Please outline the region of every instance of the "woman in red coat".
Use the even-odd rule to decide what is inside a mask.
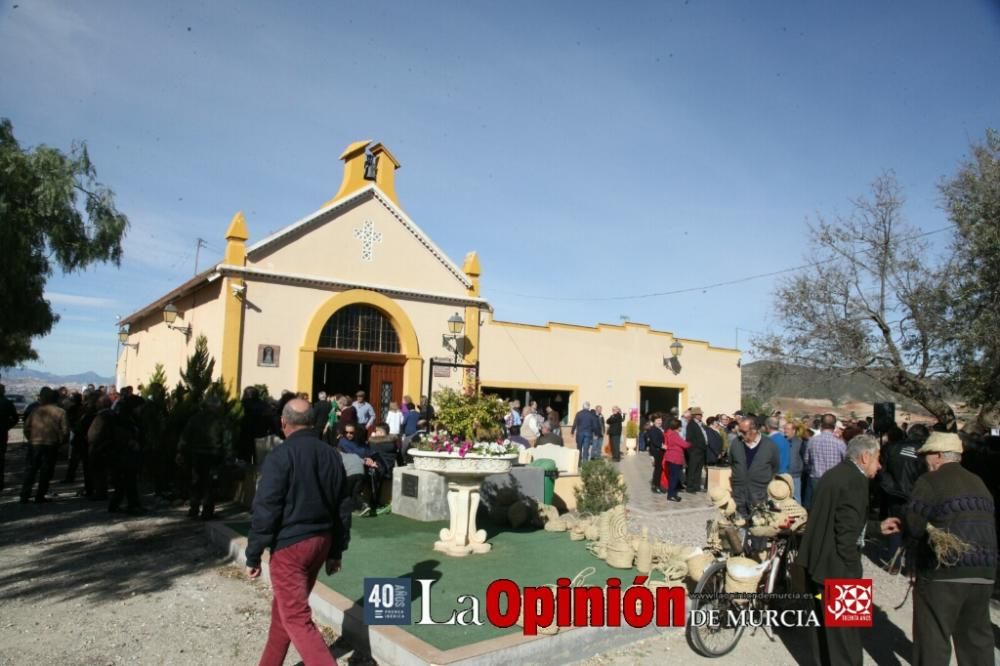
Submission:
[[[661,485],[668,485],[668,500],[680,502],[679,490],[682,478],[685,459],[684,450],[690,447],[690,443],[681,436],[680,431],[682,424],[679,419],[673,418],[669,422],[664,439],[663,471]]]

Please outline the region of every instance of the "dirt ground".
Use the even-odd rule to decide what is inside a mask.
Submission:
[[[263,648],[270,619],[270,589],[265,582],[252,582],[210,547],[203,524],[185,518],[185,508],[144,496],[151,511],[147,516],[133,517],[107,513],[104,502],[90,502],[76,496],[82,484],[55,484],[51,503],[19,505],[17,488],[23,465],[23,447],[13,444],[8,454],[7,486],[0,499],[0,665],[38,664],[97,665],[124,664],[231,665],[256,663]],[[350,649],[336,642],[337,635],[327,629],[324,633],[341,663],[371,663],[363,659],[351,659]],[[223,507],[223,515],[240,516],[233,507]],[[298,656],[292,647],[287,663],[298,663]],[[62,478],[63,464],[58,465],[56,478]]]
[[[265,582],[251,582],[209,546],[203,524],[184,518],[185,508],[144,496],[152,512],[142,518],[107,514],[104,504],[77,497],[82,485],[55,484],[51,503],[19,505],[17,489],[23,464],[23,447],[13,443],[8,454],[6,489],[0,497],[0,666],[29,664],[104,665],[130,664],[232,665],[256,663],[263,647],[270,618],[270,590]],[[911,602],[898,611],[891,609],[903,599],[906,586],[900,577],[891,578],[869,562],[865,571],[874,578],[878,607],[875,629],[866,640],[866,663],[909,664]],[[582,659],[588,666],[652,666],[671,656],[692,663],[709,662],[696,656],[684,641],[683,631],[674,629],[628,647]],[[712,662],[720,664],[785,664],[809,662],[808,642],[800,629],[771,642],[762,632],[744,637],[735,653]],[[704,528],[704,513],[696,507],[667,516],[653,505],[638,501],[635,513],[656,512],[657,521],[693,535]],[[355,653],[328,628],[323,630],[340,664],[371,664],[371,660]],[[223,506],[223,517],[246,518],[236,507]],[[1000,638],[1000,606],[992,609],[995,634]],[[299,663],[293,647],[286,664]],[[58,465],[56,478],[62,478],[63,464]]]

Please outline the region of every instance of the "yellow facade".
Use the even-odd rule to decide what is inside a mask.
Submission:
[[[679,407],[698,404],[709,412],[734,410],[740,403],[739,352],[680,337],[684,348],[679,368],[664,367],[674,336],[639,324],[583,326],[570,324],[530,325],[497,321],[480,293],[481,269],[478,254],[470,252],[460,267],[451,261],[398,205],[394,177],[399,164],[383,145],[362,140],[343,152],[344,176],[338,192],[322,208],[273,235],[251,245],[242,213],[235,215],[226,232],[227,245],[223,263],[123,320],[131,329],[130,342],[140,342],[139,352],[125,347],[119,362],[119,383],[137,385],[148,379],[156,362],[162,362],[173,386],[198,334],[206,335],[220,375],[234,394],[249,385],[266,384],[273,395],[285,389],[315,394],[314,371],[319,353],[335,353],[318,347],[321,330],[333,314],[355,304],[374,307],[389,320],[398,337],[401,351],[390,359],[401,372],[402,392],[416,399],[427,390],[430,358],[454,359],[454,344],[444,338],[448,318],[457,312],[466,321],[458,359],[467,364],[480,363],[480,383],[500,390],[559,391],[569,395],[567,409],[574,412],[583,401],[626,409],[637,406],[643,387],[677,389]],[[192,324],[191,340],[163,324],[162,307],[171,301],[181,313],[177,324]],[[475,380],[473,373],[456,371],[433,380],[434,390]],[[274,352],[275,363],[260,363],[259,351],[266,346]],[[364,169],[369,156],[376,173]]]

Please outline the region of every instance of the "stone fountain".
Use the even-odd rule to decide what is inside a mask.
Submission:
[[[447,499],[449,510],[450,525],[439,532],[439,540],[434,543],[434,550],[453,556],[462,556],[489,552],[492,547],[486,540],[486,530],[477,529],[476,515],[480,501],[480,486],[486,476],[509,472],[518,455],[485,456],[469,453],[463,457],[455,453],[449,453],[411,449],[407,452],[413,457],[415,469],[435,472],[444,475],[449,483]]]

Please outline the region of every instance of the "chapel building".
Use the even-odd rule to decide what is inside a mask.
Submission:
[[[458,388],[478,381],[485,391],[556,409],[567,424],[585,400],[610,412],[611,405],[640,412],[698,405],[711,414],[740,407],[740,351],[685,338],[638,323],[583,325],[560,323],[538,325],[499,321],[480,290],[481,270],[477,252],[468,252],[461,265],[454,263],[400,207],[394,180],[400,164],[384,145],[361,140],[345,149],[343,180],[335,196],[318,210],[251,245],[243,213],[236,213],[227,229],[224,259],[121,321],[131,346],[121,346],[116,377],[119,386],[145,384],[159,362],[164,365],[168,388],[175,385],[198,336],[205,335],[219,374],[235,396],[250,385],[266,385],[273,396],[286,389],[315,396],[320,392],[352,394],[364,388],[380,416],[407,394],[414,399],[447,386]]]

